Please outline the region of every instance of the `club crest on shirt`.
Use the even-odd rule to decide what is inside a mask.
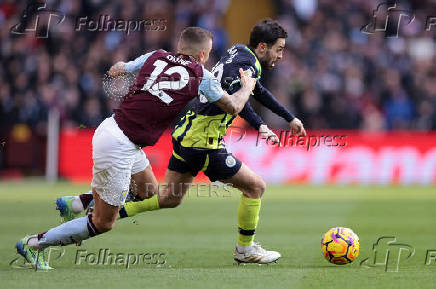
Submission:
[[[234,157],[230,155],[228,157],[227,155],[226,161],[225,159],[226,164],[228,167],[232,167],[236,165],[236,161]]]
[[[127,198],[128,190],[122,192],[121,201],[123,201]]]

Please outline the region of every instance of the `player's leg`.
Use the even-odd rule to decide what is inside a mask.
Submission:
[[[138,150],[132,169],[131,184],[130,182],[129,193],[126,202],[134,200],[142,200],[151,198],[152,199],[148,202],[149,206],[148,210],[154,210],[159,208],[156,207],[157,199],[157,195],[158,183],[153,173],[152,168],[145,154],[142,150]],[[92,190],[88,193],[85,193],[78,196],[67,196],[61,197],[56,200],[56,209],[60,211],[60,215],[64,222],[77,218],[83,211],[93,207],[93,199]],[[123,209],[120,212],[120,216],[125,217]]]
[[[120,206],[107,204],[99,195],[94,188],[92,192],[95,205],[94,204],[94,209],[91,215],[88,215],[88,217],[91,217],[91,222],[96,230],[95,234],[104,233],[110,231],[113,227],[117,218]]]
[[[177,172],[170,169],[167,169],[165,176],[165,181],[161,186],[159,192],[159,203],[162,208],[174,208],[180,205],[194,179],[194,177],[190,172],[184,173]]]
[[[120,217],[122,218],[135,216],[137,214],[142,212],[151,211],[164,208],[175,208],[181,203],[194,178],[191,173],[181,173],[168,169],[165,175],[164,183],[160,184],[159,189],[159,193],[145,200],[136,202],[126,202],[120,212]]]
[[[59,214],[63,222],[67,222],[80,216],[84,211],[89,212],[93,210],[94,204],[92,190],[91,191],[75,196],[64,196],[56,199],[56,210],[59,210]],[[151,164],[145,170],[136,174],[132,175],[129,193],[125,203],[153,197],[157,192],[158,183],[152,171]],[[138,195],[144,196],[141,199]],[[141,194],[142,190],[145,195]]]
[[[237,244],[234,255],[236,261],[241,262],[268,263],[277,260],[281,255],[276,252],[263,250],[260,246],[253,242],[256,228],[258,223],[261,204],[261,198],[267,186],[260,176],[255,173],[238,159],[224,149],[220,149],[209,153],[209,164],[204,173],[209,177],[211,181],[219,180],[226,184],[230,184],[241,191],[242,193],[238,209],[238,229]]]
[[[119,213],[120,218],[132,217],[139,213],[149,211],[157,210],[163,208],[173,208],[178,206],[182,201],[194,178],[191,173],[181,173],[168,169],[165,175],[165,179],[160,188],[160,194],[157,193],[159,185],[152,171],[151,164],[145,170],[132,175],[131,187],[132,195],[136,195],[141,196],[142,201],[129,201],[124,204]],[[71,216],[71,220],[75,218],[84,210],[84,207],[89,205],[89,202],[83,204],[84,196],[93,196],[90,194],[83,194],[76,197],[62,197],[70,202],[63,206],[57,206],[57,209],[61,208],[61,217],[66,216]],[[61,197],[57,201],[58,204]]]
[[[254,237],[259,219],[259,214],[261,206],[261,198],[267,186],[260,176],[255,173],[248,167],[244,164],[242,164],[240,169],[234,176],[229,179],[221,180],[223,182],[232,184],[235,188],[240,189],[242,193],[237,212],[238,220],[238,228],[237,245],[234,252],[234,259],[240,263],[267,263],[274,262],[282,256],[278,252],[265,250],[259,245],[254,242]]]
[[[93,200],[92,191],[76,196],[65,196],[57,198],[55,202],[56,204],[56,210],[58,210],[61,218],[64,223],[80,216],[81,213],[86,210],[93,206]]]
[[[124,136],[112,118],[107,118],[96,130],[93,137],[93,158],[94,162],[93,171],[93,179],[91,184],[95,201],[95,212],[91,215],[75,219],[62,224],[45,232],[31,236],[27,236],[17,242],[16,246],[17,252],[30,262],[37,268],[46,269],[51,269],[44,260],[44,255],[37,252],[49,246],[63,246],[80,242],[101,233],[109,231],[112,228],[117,216],[119,208],[123,203],[127,194],[130,181],[130,177],[135,155],[137,151],[136,147]]]
[[[95,204],[95,208],[92,214],[66,222],[45,232],[35,235],[27,236],[18,241],[16,245],[17,252],[36,268],[45,270],[52,269],[44,259],[43,251],[46,247],[53,246],[63,246],[75,243],[79,243],[84,240],[97,235],[111,230],[118,214],[119,206],[115,206],[108,204],[101,199],[93,188]]]
[[[255,173],[248,167],[244,164],[242,164],[240,169],[231,179],[221,180],[223,182],[232,184],[232,186],[240,190],[242,193],[238,209],[238,246],[244,247],[251,246],[253,241],[256,228],[258,223],[261,204],[261,198],[266,188],[266,185],[262,178]]]
[[[156,178],[153,172],[150,164],[148,164],[146,168],[136,173],[133,173],[131,182],[130,189],[131,196],[137,199],[142,200],[151,198],[157,194],[158,190],[158,183]]]
[[[158,194],[158,184],[148,160],[141,149],[141,153],[136,160],[132,172],[131,193],[137,201],[126,202],[119,212],[119,218],[125,218],[131,216],[136,215],[138,211],[151,211],[159,209]]]
[[[165,180],[159,187],[159,195],[139,202],[129,202],[125,204],[123,209],[120,210],[120,217],[131,217],[139,213],[156,209],[157,208],[173,208],[178,206],[182,201],[194,178],[198,172],[204,165],[206,161],[205,154],[196,150],[181,147],[177,142],[173,141],[173,153],[169,161],[168,169],[165,175]]]

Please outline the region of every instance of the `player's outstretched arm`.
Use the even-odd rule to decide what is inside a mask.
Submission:
[[[253,97],[263,105],[269,109],[276,114],[280,116],[286,120],[289,124],[292,131],[296,133],[299,136],[306,136],[306,132],[303,125],[301,121],[293,115],[283,106],[278,102],[269,90],[264,87],[258,82],[255,89]]]
[[[259,130],[259,127],[264,124],[264,122],[262,118],[254,111],[250,104],[250,101],[247,101],[242,110],[239,114],[239,116],[246,120],[251,126],[257,130]]]
[[[223,96],[219,100],[213,103],[218,106],[225,112],[232,115],[237,115],[243,109],[245,104],[248,100],[250,95],[254,88],[256,84],[256,79],[251,77],[251,71],[249,70],[243,71],[241,67],[239,70],[241,79],[241,88],[236,92],[230,95],[223,91]]]
[[[154,52],[154,51],[147,53],[138,57],[134,60],[133,61],[125,62],[120,61],[114,64],[109,70],[108,75],[111,77],[117,77],[126,73],[135,73],[139,72],[139,71],[145,62]]]
[[[256,129],[263,138],[267,139],[273,143],[277,143],[279,142],[279,138],[278,137],[274,132],[269,129],[267,125],[263,122],[262,118],[254,111],[249,102],[247,102],[244,107],[242,111],[239,114],[239,116],[246,120],[250,125]]]

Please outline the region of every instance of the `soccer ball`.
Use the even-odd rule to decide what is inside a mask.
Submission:
[[[321,242],[321,249],[324,256],[328,261],[334,264],[338,265],[342,265],[350,263],[358,257],[360,245],[359,244],[359,238],[351,229],[342,227],[335,227],[337,228],[332,228],[323,235]]]

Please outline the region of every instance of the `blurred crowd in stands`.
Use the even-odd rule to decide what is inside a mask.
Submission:
[[[411,24],[401,23],[398,37],[387,37],[382,31],[371,34],[361,32],[362,26],[372,21],[373,11],[380,2],[367,0],[336,1],[332,0],[275,0],[276,17],[288,31],[287,47],[283,59],[274,70],[265,72],[264,83],[282,103],[301,119],[309,129],[361,129],[373,131],[388,130],[436,130],[436,90],[435,31],[425,31],[426,17],[436,10],[433,1],[399,1],[403,8],[413,12],[415,17]],[[25,1],[4,0],[0,4],[1,67],[0,72],[0,131],[18,123],[29,124],[35,131],[45,134],[48,109],[55,107],[59,110],[63,127],[95,127],[110,114],[116,102],[105,95],[102,88],[102,78],[109,67],[117,61],[133,59],[143,53],[156,49],[174,50],[178,34],[183,27],[193,25],[210,29],[215,35],[213,52],[207,68],[211,68],[231,44],[223,21],[231,0],[179,0],[142,1],[138,0],[106,1],[102,0],[74,1],[47,0],[47,7],[66,17],[60,25],[50,25],[48,38],[36,38],[35,33],[11,34],[10,28],[20,22],[26,7]],[[163,19],[165,28],[159,31],[119,32],[76,31],[78,18],[84,16],[98,20],[100,15],[109,15],[113,19]],[[253,100],[252,104],[272,128],[286,127],[285,123]],[[48,17],[40,17],[40,21],[48,23]],[[379,13],[380,18],[387,14]],[[34,21],[27,19],[30,25]]]

